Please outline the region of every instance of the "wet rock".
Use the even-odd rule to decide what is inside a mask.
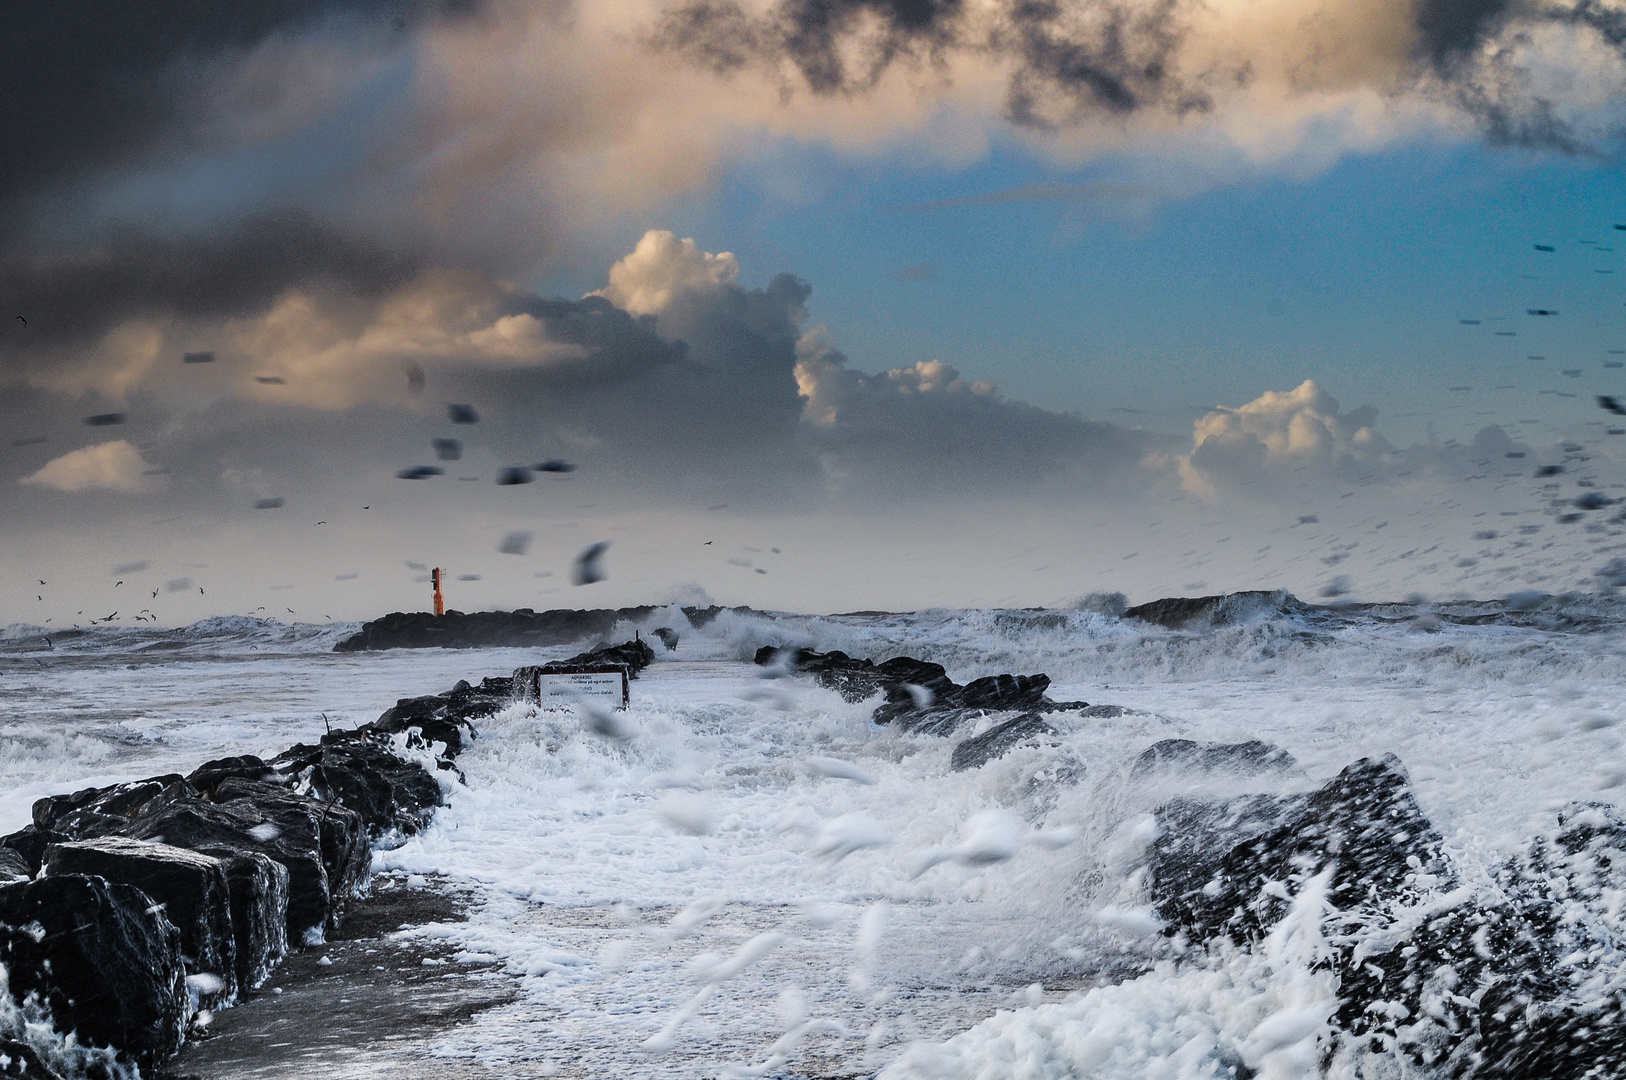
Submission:
[[[1123,617],[1152,623],[1172,629],[1192,629],[1229,624],[1267,614],[1301,613],[1312,609],[1284,590],[1270,591],[1249,591],[1194,598],[1166,598],[1131,607],[1124,611]]]
[[[957,745],[951,755],[951,766],[955,772],[978,768],[990,761],[1002,756],[1010,750],[1025,743],[1030,743],[1056,733],[1056,729],[1036,713],[1027,713],[995,726]]]
[[[172,806],[135,824],[132,834],[139,838],[160,841],[225,858],[261,854],[282,865],[288,872],[285,939],[302,942],[308,934],[320,938],[337,919],[339,903],[333,897],[321,842],[320,807],[294,797],[294,805],[263,805],[257,800],[241,799],[218,804],[197,800]]]
[[[360,730],[380,734],[409,733],[409,745],[430,748],[436,743],[442,744],[444,757],[454,760],[477,735],[474,721],[493,714],[508,706],[514,698],[514,680],[509,677],[484,678],[477,688],[463,681],[444,694],[397,700],[397,705]],[[324,737],[323,742],[347,741],[354,733],[336,732]]]
[[[156,806],[193,796],[195,792],[179,773],[101,788],[86,788],[68,795],[50,796],[35,802],[32,809],[33,822],[37,828],[66,834],[76,839],[86,839],[119,833],[150,804]]]
[[[26,1044],[13,1039],[0,1037],[0,1078],[24,1078],[28,1080],[62,1080],[58,1073],[52,1070],[33,1048]]]
[[[262,854],[219,846],[208,852],[221,861],[225,871],[229,892],[236,959],[236,979],[239,989],[254,989],[264,983],[288,950],[287,923],[290,875],[287,867]]]
[[[1256,797],[1223,804],[1177,803],[1158,811],[1160,830],[1149,865],[1151,889],[1163,920],[1201,942],[1226,936],[1255,941],[1287,912],[1287,898],[1265,885],[1303,879],[1330,865],[1336,869],[1328,900],[1341,911],[1400,897],[1419,873],[1444,874],[1439,852],[1441,838],[1417,806],[1401,763],[1390,754],[1381,760],[1360,759],[1310,795],[1286,798]]]
[[[653,633],[668,651],[676,651],[679,641],[679,633],[668,627],[654,629]]]
[[[440,784],[421,764],[402,759],[381,744],[369,740],[365,734],[345,732],[316,746],[299,743],[274,759],[277,775],[288,777],[322,805],[334,804],[358,813],[373,841],[388,835],[410,836],[423,828],[443,799]]]
[[[38,873],[42,866],[46,849],[52,844],[70,841],[75,838],[63,833],[40,829],[36,826],[31,825],[0,838],[0,848],[16,852],[28,867],[30,876]]]
[[[63,875],[0,887],[0,961],[8,970],[11,992],[18,1000],[38,993],[59,1033],[75,1032],[82,1043],[113,1048],[146,1071],[180,1049],[189,1007],[179,932],[140,889],[94,877]]]
[[[313,826],[286,832],[278,821],[246,802],[218,805],[198,799],[166,808],[137,824],[138,835],[219,859],[224,871],[229,898],[237,984],[249,988],[259,985],[288,950],[290,925],[297,936],[326,926],[330,908],[326,870]],[[298,907],[290,908],[290,897],[298,894]]]
[[[640,672],[655,660],[654,650],[639,638],[619,645],[602,644],[564,661],[543,665],[543,670],[567,673],[574,667],[621,666],[631,678],[637,678]]]
[[[136,887],[158,905],[179,932],[182,957],[189,974],[207,973],[222,980],[218,1000],[229,1000],[236,994],[238,966],[227,877],[220,859],[167,844],[146,843],[122,837],[104,837],[52,846],[47,852],[43,873],[45,879],[69,875],[98,876],[109,881]]]
[[[0,884],[8,884],[18,881],[25,881],[31,878],[34,872],[22,854],[10,848],[0,847]]]
[[[221,783],[218,798],[221,806],[257,815],[280,830],[277,840],[290,839],[306,850],[315,842],[325,874],[328,897],[327,928],[335,928],[347,899],[363,887],[371,864],[367,830],[359,815],[335,802],[319,803],[274,785],[233,779]],[[292,895],[290,899],[290,936],[311,924],[294,925]]]
[[[1201,744],[1187,739],[1168,739],[1156,743],[1141,753],[1131,767],[1131,776],[1143,776],[1162,769],[1183,768],[1207,771],[1223,770],[1248,775],[1291,769],[1298,764],[1292,755],[1270,744],[1255,740],[1231,744]]]
[[[187,776],[186,781],[194,790],[208,798],[212,798],[220,782],[229,778],[262,781],[275,780],[276,771],[258,756],[242,755],[209,761]]]
[[[1046,703],[1044,692],[1049,686],[1050,679],[1045,674],[1027,675],[1002,674],[980,678],[968,683],[959,693],[959,703],[962,707],[995,711],[1041,706]]]
[[[360,631],[336,645],[334,652],[348,652],[400,648],[550,647],[609,635],[619,622],[640,622],[661,609],[644,606],[630,608],[581,610],[559,609],[537,613],[528,609],[505,612],[463,613],[451,610],[439,617],[423,612],[389,614],[364,625]],[[725,608],[682,608],[691,625],[703,626]],[[730,609],[747,613],[748,608]]]
[[[880,691],[886,699],[871,715],[876,723],[896,723],[904,730],[926,734],[948,735],[968,719],[990,711],[1022,711],[1046,712],[1086,708],[1085,702],[1054,702],[1044,695],[1050,681],[1046,675],[1002,675],[979,678],[964,686],[953,683],[941,665],[904,656],[892,658],[877,666],[871,660],[854,658],[836,649],[824,654],[806,649],[789,650],[765,645],[754,656],[758,665],[782,664],[799,673],[811,674],[819,684],[838,692],[847,702],[860,702]]]

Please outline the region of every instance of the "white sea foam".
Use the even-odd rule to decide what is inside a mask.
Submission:
[[[1232,1061],[1278,1076],[1314,1075],[1326,992],[1302,957],[1315,935],[1305,918],[1275,952],[1196,963],[1170,955],[1137,880],[1153,808],[1172,795],[1308,789],[1359,757],[1395,752],[1407,765],[1418,800],[1470,881],[1551,824],[1557,808],[1572,800],[1613,801],[1626,765],[1616,688],[1626,676],[1625,606],[1610,597],[1520,602],[1515,626],[1487,606],[1363,612],[1307,611],[1253,597],[1216,627],[1181,632],[1121,619],[1109,603],[1060,612],[958,611],[825,618],[726,611],[698,628],[668,610],[647,621],[680,628],[683,642],[635,681],[625,740],[598,736],[576,714],[514,707],[484,721],[431,828],[375,859],[376,869],[449,876],[475,891],[469,921],[423,928],[471,957],[497,958],[521,996],[440,1037],[433,1050],[525,1076],[567,1063],[585,1075],[686,1076],[730,1070],[998,1077],[1065,1075],[1205,1077]],[[253,624],[198,631],[161,663],[138,653],[135,631],[114,630],[58,656],[17,630],[0,642],[0,693],[10,721],[0,737],[0,830],[25,824],[31,799],[49,793],[191,767],[223,753],[263,753],[374,717],[400,696],[429,693],[574,649],[330,653],[332,637]],[[962,773],[949,767],[953,741],[871,724],[872,702],[852,704],[797,677],[763,682],[746,660],[763,644],[835,648],[879,661],[902,653],[942,663],[957,681],[1003,672],[1050,674],[1052,697],[1126,706],[1120,715],[1051,714],[1059,736]],[[1223,743],[1261,738],[1294,754],[1297,768],[1264,777],[1178,773],[1130,779],[1128,765],[1151,742],[1176,737]],[[723,981],[697,981],[696,956],[731,957],[765,934],[776,943]]]

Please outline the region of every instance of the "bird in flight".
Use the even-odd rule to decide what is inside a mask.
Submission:
[[[605,580],[606,576],[599,560],[610,545],[610,541],[602,541],[593,544],[584,550],[577,558],[573,566],[573,584],[580,586]]]

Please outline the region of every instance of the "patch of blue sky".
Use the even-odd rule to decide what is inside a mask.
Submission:
[[[1178,430],[1204,405],[1240,402],[1314,377],[1347,406],[1376,403],[1392,438],[1426,438],[1424,412],[1447,437],[1466,437],[1505,407],[1560,425],[1575,406],[1537,392],[1576,364],[1599,371],[1604,353],[1626,336],[1621,295],[1626,245],[1611,253],[1622,209],[1619,168],[1598,162],[1459,144],[1434,144],[1349,156],[1315,175],[1253,178],[1182,195],[1136,179],[1136,162],[1109,157],[1081,170],[1063,170],[1010,144],[959,170],[903,155],[852,160],[810,145],[768,146],[736,160],[705,195],[673,201],[626,228],[664,227],[739,256],[748,282],[788,269],[814,283],[813,312],[859,369],[878,370],[939,358],[1024,400]],[[1527,390],[1527,400],[1475,399],[1511,382]],[[1530,308],[1560,311],[1558,318],[1529,317]]]

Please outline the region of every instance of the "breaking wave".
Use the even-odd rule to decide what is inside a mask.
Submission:
[[[12,624],[0,632],[0,656],[44,652],[58,652],[66,655],[147,654],[179,653],[188,657],[256,651],[291,654],[331,651],[333,644],[359,629],[359,623],[291,624],[249,616],[228,615],[208,618],[184,627],[170,629],[155,627],[103,626],[66,629],[23,623]]]

